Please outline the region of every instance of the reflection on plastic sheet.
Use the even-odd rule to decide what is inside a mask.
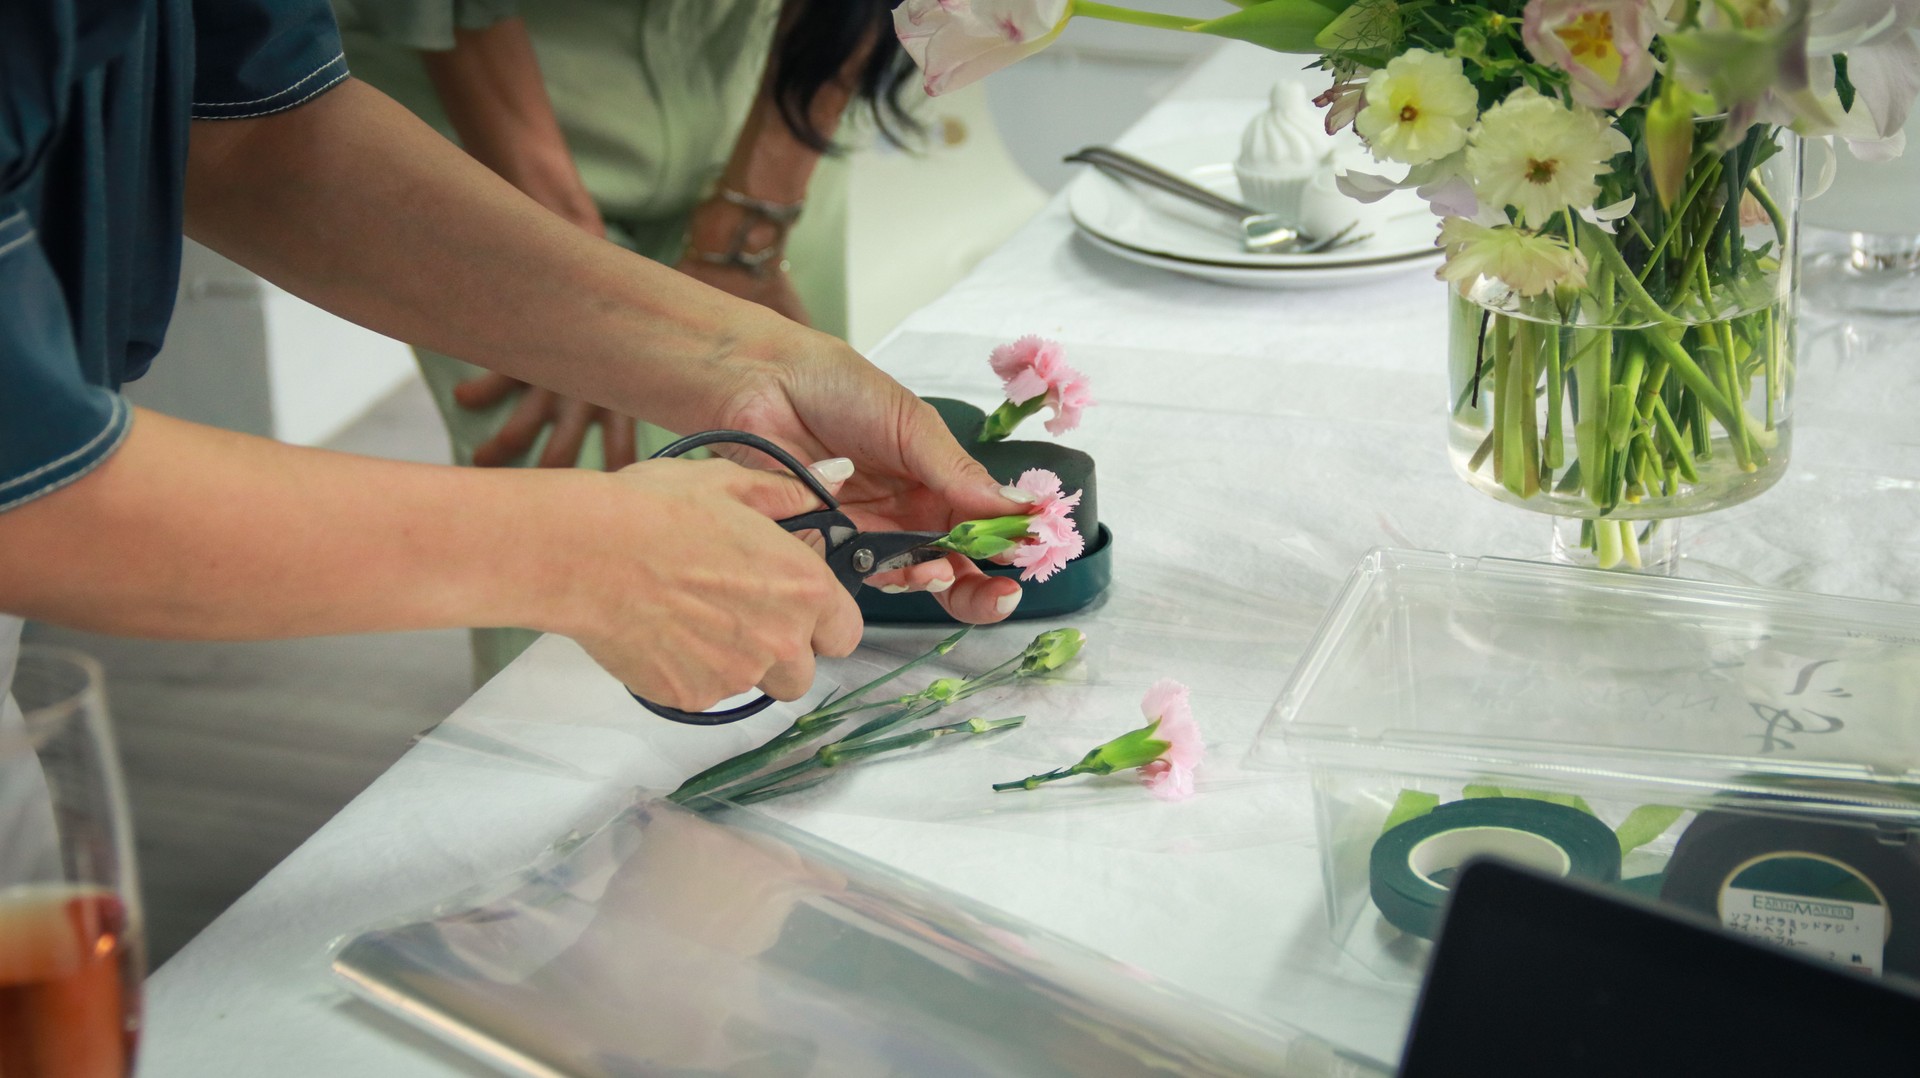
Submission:
[[[571,839],[506,884],[421,920],[371,930],[340,947],[334,968],[360,995],[506,1069],[543,1076],[754,1075],[1360,1075],[1381,1072],[1303,1036],[1239,1019],[1154,981],[1150,976],[749,813],[729,813],[725,824],[652,801],[629,808],[588,836]]]

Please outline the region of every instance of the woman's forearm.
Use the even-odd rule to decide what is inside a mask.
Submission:
[[[0,515],[0,610],[94,631],[168,638],[243,639],[510,623],[560,631],[576,628],[566,611],[581,587],[550,553],[570,549],[553,534],[569,519],[568,484],[607,483],[610,477],[587,473],[517,473],[405,464],[289,446],[140,411],[124,444],[93,473],[62,491]]]
[[[309,103],[262,119],[195,123],[189,165],[187,220],[192,235],[301,297],[378,331],[676,429],[696,429],[722,411],[741,380],[728,372],[778,364],[788,352],[826,347],[804,327],[590,236],[530,201],[379,92],[351,79]]]

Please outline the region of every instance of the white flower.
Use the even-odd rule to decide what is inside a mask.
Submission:
[[[1513,206],[1522,225],[1543,226],[1555,213],[1570,207],[1577,211],[1591,207],[1600,192],[1596,177],[1610,170],[1612,156],[1631,150],[1631,143],[1600,114],[1583,108],[1575,110],[1523,86],[1484,114],[1473,133],[1466,154],[1467,168],[1481,202],[1492,207]]]
[[[896,33],[906,52],[923,69],[925,92],[936,96],[965,86],[1043,49],[1055,39],[1071,17],[1071,0],[905,0],[892,11]]]
[[[1355,130],[1368,142],[1377,160],[1393,160],[1416,165],[1448,156],[1461,148],[1478,111],[1478,93],[1463,72],[1460,59],[1414,48],[1392,59],[1385,67],[1372,73],[1365,88],[1366,104],[1354,121]]]
[[[1465,296],[1481,277],[1497,279],[1522,296],[1534,296],[1559,287],[1579,288],[1585,284],[1587,265],[1584,255],[1558,238],[1510,226],[1487,227],[1457,216],[1443,220],[1438,244],[1446,251],[1446,260],[1435,276],[1450,282]]]

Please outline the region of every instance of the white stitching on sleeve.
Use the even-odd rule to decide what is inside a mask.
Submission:
[[[4,256],[33,239],[37,233],[33,230],[29,229],[26,233],[0,246],[0,256]],[[0,227],[11,223],[12,219],[6,222],[0,222]]]
[[[101,441],[111,433],[128,407],[124,397],[116,395],[113,410],[106,425],[95,436],[82,446],[57,459],[31,471],[0,483],[0,492],[19,484],[30,481],[48,472],[59,468],[95,449]],[[5,509],[6,505],[0,505],[0,509]]]
[[[192,115],[192,119],[211,122],[252,118],[283,112],[298,106],[326,91],[347,78],[350,73],[343,70],[338,76],[299,98],[281,105],[255,112],[242,114]]]
[[[115,411],[108,424],[81,452],[96,445],[107,434],[117,432],[111,441],[96,459],[80,470],[57,481],[0,504],[0,513],[66,487],[89,474],[108,459],[130,431],[131,421],[120,421],[128,409],[125,398],[116,398]],[[71,461],[71,454],[62,461]]]
[[[334,64],[345,58],[343,52],[333,57],[299,80],[271,94],[251,100],[220,102],[192,102],[193,107],[221,108],[251,105],[269,101],[291,92],[322,73]]]

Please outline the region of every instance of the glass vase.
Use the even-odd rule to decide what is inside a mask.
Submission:
[[[1678,559],[1677,520],[1752,499],[1778,481],[1789,461],[1794,374],[1800,145],[1790,132],[1758,125],[1727,147],[1716,120],[1697,125],[1691,166],[1669,206],[1644,172],[1627,185],[1634,206],[1624,217],[1605,223],[1558,214],[1556,230],[1586,263],[1582,280],[1527,296],[1497,278],[1481,277],[1450,298],[1450,458],[1470,485],[1500,500],[1556,517],[1555,559],[1608,568],[1672,571]]]

